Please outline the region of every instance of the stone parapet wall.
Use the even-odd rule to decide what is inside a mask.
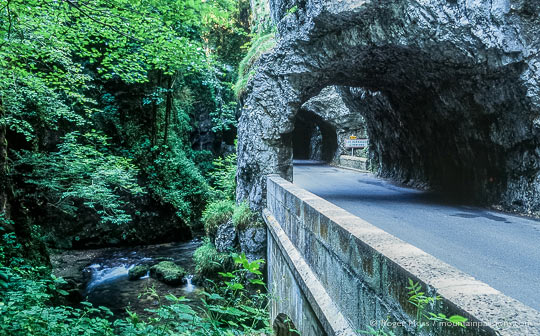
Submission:
[[[407,288],[409,279],[420,283],[429,296],[439,295],[442,299],[432,308],[434,313],[442,313],[448,316],[459,314],[469,319],[470,326],[465,329],[438,325],[432,325],[425,328],[422,334],[435,335],[540,335],[540,313],[426,253],[336,206],[296,186],[277,176],[269,176],[267,182],[267,209],[264,213],[270,232],[269,239],[274,241],[269,245],[269,280],[275,279],[287,272],[275,266],[276,250],[282,240],[290,241],[291,248],[281,248],[282,255],[288,266],[297,281],[307,285],[297,285],[306,298],[318,291],[310,289],[310,284],[320,284],[333,303],[355,332],[366,330],[378,322],[387,320],[404,326],[393,331],[398,335],[417,335],[413,323],[416,309],[408,301],[409,296]],[[273,314],[283,313],[298,316],[306,302],[310,303],[309,308],[324,326],[324,318],[314,300],[303,300],[301,305],[273,305]],[[277,296],[288,298],[285,284],[281,282]],[[308,265],[307,270],[299,272],[297,265]],[[285,257],[292,249],[294,258]],[[300,274],[304,279],[298,280]]]
[[[290,240],[270,212],[266,208],[263,212],[268,229],[269,242],[267,252],[269,290],[273,297],[270,308],[271,320],[274,321],[280,313],[286,312],[289,319],[293,321],[294,329],[304,336],[318,336],[322,335],[351,336],[356,334],[341,313],[324,288]]]
[[[356,169],[361,170],[367,170],[368,159],[364,158],[346,155],[341,155],[339,161],[339,165],[343,167]]]

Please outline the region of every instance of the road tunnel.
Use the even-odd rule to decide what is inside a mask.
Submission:
[[[435,190],[463,200],[492,205],[515,211],[540,214],[540,129],[537,56],[526,56],[532,43],[529,37],[509,37],[513,50],[491,38],[494,26],[512,31],[510,23],[493,23],[490,16],[479,15],[474,33],[469,28],[471,23],[460,16],[463,5],[454,2],[434,3],[401,2],[394,7],[373,3],[363,5],[353,14],[349,10],[337,11],[332,2],[325,2],[330,10],[309,12],[317,6],[306,7],[307,13],[284,17],[281,34],[306,37],[306,39],[284,39],[272,53],[266,56],[246,93],[239,131],[238,199],[249,199],[254,208],[264,206],[265,176],[272,172],[292,180],[292,158],[313,158],[317,151],[311,138],[322,138],[320,155],[323,160],[329,159],[337,141],[335,136],[325,138],[325,128],[311,115],[303,110],[303,105],[327,87],[336,86],[351,112],[364,117],[370,142],[370,165],[378,175],[412,186]],[[442,5],[455,24],[434,25],[422,15],[426,10],[441,13]],[[516,10],[512,15],[514,22],[529,26],[530,17]],[[265,137],[261,139],[252,136],[252,130],[263,125]],[[294,35],[294,27],[304,27],[310,33]]]
[[[296,116],[294,127],[291,138],[293,151],[293,158],[299,160],[313,160],[330,162],[334,159],[338,146],[336,129],[331,124],[324,120],[319,116],[309,111],[301,110]]]

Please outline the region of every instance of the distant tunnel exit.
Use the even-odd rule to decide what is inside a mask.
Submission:
[[[338,148],[337,136],[335,128],[318,116],[313,113],[302,110],[297,114],[292,135],[293,158],[304,160],[317,160],[329,162],[333,160]]]

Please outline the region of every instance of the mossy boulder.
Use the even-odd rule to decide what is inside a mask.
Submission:
[[[137,280],[144,276],[148,273],[149,269],[149,266],[147,265],[137,265],[129,270],[128,275],[129,280]]]
[[[185,281],[184,277],[187,273],[182,267],[177,265],[173,262],[169,261],[163,261],[155,265],[150,268],[150,276],[166,284],[171,285],[177,285],[181,284]]]

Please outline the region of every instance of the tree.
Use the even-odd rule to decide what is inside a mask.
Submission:
[[[213,118],[215,132],[221,132],[235,126],[234,99],[231,88],[235,78],[235,62],[242,58],[240,47],[247,36],[240,21],[238,3],[233,0],[85,0],[0,0],[0,210],[9,216],[10,204],[16,204],[18,209],[38,209],[40,204],[64,214],[73,214],[84,208],[99,213],[101,219],[113,223],[125,223],[134,217],[125,195],[142,195],[142,190],[159,203],[172,205],[180,219],[187,223],[197,217],[206,197],[206,183],[191,160],[196,154],[190,149],[189,134],[199,111],[207,111]]]

